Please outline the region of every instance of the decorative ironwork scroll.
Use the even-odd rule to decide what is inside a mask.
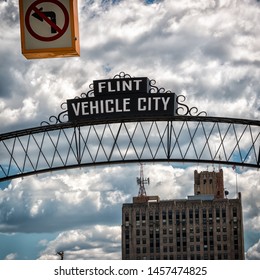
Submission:
[[[198,108],[193,106],[194,107],[190,107],[184,103],[186,101],[186,97],[183,95],[177,95],[176,98],[176,102],[178,106],[175,112],[176,116],[207,116],[207,113],[204,111],[199,112]],[[68,122],[68,114],[67,103],[63,102],[61,105],[62,112],[57,115],[59,116],[50,116],[48,121],[43,121],[42,120],[41,125],[47,125],[58,124]],[[149,87],[150,85],[149,93],[153,94],[157,94],[170,93],[174,94],[173,92],[162,87],[158,87],[155,80],[151,79],[150,81],[149,79]],[[89,91],[85,93],[86,92],[81,93],[80,96],[76,96],[75,99],[79,98],[83,98],[94,97],[94,88],[93,83],[89,85],[90,90]],[[122,79],[131,78],[133,77],[124,72],[120,72],[120,73],[115,75],[112,79]]]

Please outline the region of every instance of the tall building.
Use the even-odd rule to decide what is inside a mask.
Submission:
[[[194,194],[185,199],[160,200],[159,196],[147,196],[144,190],[144,183],[150,181],[141,177],[137,179],[142,190],[137,197],[133,197],[133,202],[123,204],[122,211],[122,259],[139,259],[190,260],[209,259],[213,260],[230,259],[244,259],[243,226],[241,196],[240,192],[237,199],[228,199],[224,190],[223,171],[211,172],[206,171],[199,173],[194,171]]]

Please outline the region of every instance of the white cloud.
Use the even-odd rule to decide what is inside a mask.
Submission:
[[[64,251],[64,260],[95,259],[120,259],[121,255],[121,226],[113,226],[95,225],[94,227],[81,229],[72,230],[60,233],[55,240],[50,241],[47,245],[45,250],[41,254],[40,259],[57,259],[56,253],[60,251]]]
[[[259,260],[260,258],[260,240],[259,238],[258,242],[251,247],[250,247],[246,253],[246,258],[250,260]]]
[[[15,260],[17,257],[17,253],[12,253],[8,254],[5,258],[5,260]]]

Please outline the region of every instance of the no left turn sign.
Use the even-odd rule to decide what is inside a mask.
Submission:
[[[68,12],[65,7],[62,3],[56,0],[39,0],[32,3],[26,12],[25,17],[25,24],[28,31],[33,37],[41,41],[52,41],[56,40],[62,36],[66,31],[69,25],[69,16]],[[58,26],[57,21],[57,16],[55,12],[53,9],[49,11],[47,9],[45,12],[41,6],[41,4],[45,3],[49,3],[48,2],[53,4],[54,6],[56,5],[62,12],[64,18],[62,26]],[[40,32],[35,31],[33,26],[32,25],[31,21],[31,17],[37,18],[39,22],[42,22],[42,26],[45,22],[47,24],[43,25],[50,30],[50,36],[44,36],[40,34],[37,34]],[[53,37],[52,33],[57,33]]]
[[[77,4],[77,0],[19,0],[19,1],[22,47],[22,52],[26,58],[42,58],[51,57],[74,56],[79,56],[79,36],[78,23]]]

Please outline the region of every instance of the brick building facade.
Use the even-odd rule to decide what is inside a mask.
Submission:
[[[217,172],[194,172],[194,195],[184,199],[160,200],[158,196],[133,197],[133,203],[124,203],[122,209],[122,259],[163,259],[167,260],[186,259],[192,260],[205,259],[244,259],[243,225],[241,195],[234,199],[229,199],[225,197],[223,180],[223,170]]]

